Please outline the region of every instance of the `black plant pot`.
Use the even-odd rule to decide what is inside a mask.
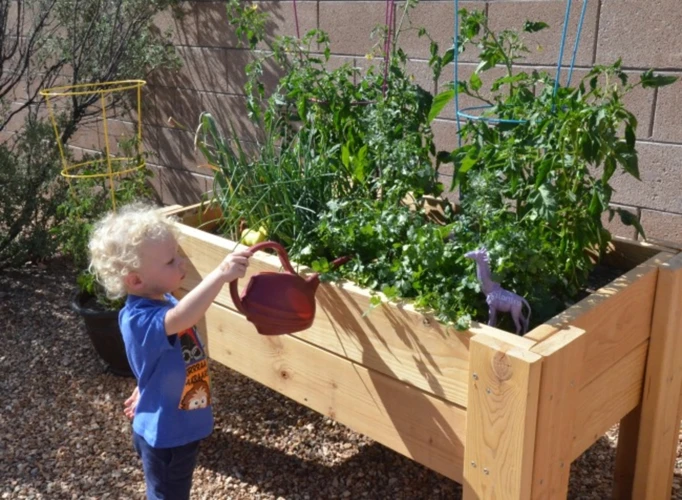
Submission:
[[[72,298],[71,305],[72,309],[84,319],[86,331],[96,351],[100,357],[107,365],[109,371],[115,375],[133,377],[131,369],[126,354],[123,340],[118,323],[119,310],[105,310],[99,309],[93,296],[76,291]]]

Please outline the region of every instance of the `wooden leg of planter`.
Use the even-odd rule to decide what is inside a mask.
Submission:
[[[532,352],[543,356],[540,390],[533,470],[532,499],[566,499],[568,491],[575,418],[580,376],[583,367],[586,345],[585,331],[574,327],[568,327],[532,348]]]
[[[612,499],[617,500],[626,500],[632,497],[637,449],[637,441],[639,437],[641,417],[641,404],[620,420],[618,441],[615,465],[612,495]]]
[[[639,500],[654,500],[669,498],[671,490],[673,472],[679,429],[678,411],[680,404],[679,398],[682,387],[682,279],[682,253],[661,266],[659,270],[650,340],[641,406],[641,422],[639,426],[632,497]]]
[[[530,498],[536,422],[542,357],[529,351],[509,345],[485,335],[478,335],[470,339],[470,358],[466,440],[464,458],[464,498],[468,500],[493,498],[518,500]]]

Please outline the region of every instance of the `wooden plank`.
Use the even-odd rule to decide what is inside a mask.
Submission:
[[[296,334],[298,338],[352,360],[357,363],[409,383],[423,390],[464,407],[467,403],[469,358],[469,338],[476,333],[483,332],[512,344],[528,348],[535,344],[531,340],[478,324],[473,332],[459,332],[438,322],[435,318],[417,312],[411,307],[385,303],[371,310],[371,296],[368,291],[349,283],[337,285],[325,283],[319,287],[316,295],[318,308],[314,324],[309,330]],[[229,252],[245,248],[231,241],[181,224],[183,234],[180,240],[181,249],[189,259],[183,287],[190,289],[197,285],[202,278],[216,267]],[[247,278],[239,281],[239,288],[246,286],[249,277],[257,273],[279,271],[279,258],[259,251],[251,260]],[[232,307],[228,286],[224,287],[216,299],[216,303]]]
[[[617,300],[626,302],[640,295],[654,294],[655,282],[649,274],[654,269],[672,256],[669,249],[645,243],[626,240],[613,240],[620,257],[611,263],[618,267],[625,265],[629,267],[640,266],[629,271],[609,284],[550,320],[546,324],[540,325],[526,334],[525,338],[539,342],[547,339],[568,323],[586,330],[593,330],[588,326],[605,311],[603,304],[612,300],[622,290],[632,286],[641,279],[646,278],[647,282],[636,285],[641,288],[635,292],[630,291],[628,297],[620,296]],[[609,310],[609,316],[613,316],[610,323],[626,323],[628,319],[618,315],[626,312],[624,308],[610,307],[616,310],[616,317]],[[647,311],[652,311],[652,302],[642,304],[640,317],[647,317]],[[632,340],[632,345],[624,346],[622,354],[630,350],[633,345],[637,345],[643,339],[636,334]],[[638,328],[630,322],[630,334],[641,331],[641,323]],[[593,357],[603,359],[600,352]],[[608,331],[616,333],[612,326]],[[590,379],[586,379],[582,384],[589,383]],[[614,361],[619,356],[614,356],[610,361]],[[628,312],[632,315],[637,310]],[[627,264],[622,264],[626,259]]]
[[[549,325],[560,328],[569,324],[586,331],[587,335],[586,357],[583,361],[588,370],[583,370],[579,384],[581,389],[608,370],[636,347],[648,339],[650,335],[656,283],[659,265],[669,258],[670,254],[657,254],[657,255],[549,321]]]
[[[541,324],[526,334],[524,338],[534,341],[538,343],[542,342],[548,339],[553,335],[562,329],[553,325],[545,324]]]
[[[185,207],[181,205],[177,204],[173,205],[172,205],[161,207],[158,209],[162,214],[167,215],[172,215],[176,213],[181,210],[185,209]]]
[[[467,412],[467,429],[464,459],[464,499],[511,499],[520,500],[530,498],[536,423],[542,359],[540,355],[501,342],[483,335],[477,335],[470,340],[471,370],[469,381],[469,402]]]
[[[462,462],[465,434],[466,414],[465,410],[392,378],[368,369],[288,335],[268,337],[257,334],[243,316],[225,307],[213,304],[198,327],[206,341],[208,355],[213,359],[316,411],[321,413],[458,482],[462,482]]]
[[[612,500],[630,500],[632,497],[635,469],[635,465],[641,412],[641,405],[639,405],[620,420],[617,447],[613,479]]]
[[[302,339],[380,371],[388,367],[395,373],[402,371],[401,379],[464,407],[467,403],[468,340],[478,331],[459,332],[415,311],[409,306],[382,305],[368,314],[371,296],[369,292],[351,284],[338,286],[323,284],[318,291],[318,313],[312,329],[297,335]],[[593,368],[584,372],[579,385],[584,386],[648,337],[657,267],[668,254],[656,256],[537,329],[524,338],[528,349],[535,342],[548,338],[567,323],[588,331],[587,364]],[[181,246],[196,267],[188,271],[185,286],[193,287],[230,252],[241,247],[234,242],[182,225],[184,236]],[[253,260],[249,275],[264,271],[276,271],[279,267],[279,259],[264,254]],[[519,337],[496,329],[487,329],[486,334],[504,337],[502,341],[519,345]],[[231,306],[228,290],[224,289],[215,302]],[[240,288],[249,281],[240,280]]]
[[[585,387],[581,388],[579,392],[574,427],[571,461],[576,459],[611,427],[631,411],[639,404],[642,392],[648,345],[647,340],[635,348],[618,362]],[[585,369],[589,369],[590,365],[584,363]]]
[[[539,393],[539,401],[533,470],[532,499],[566,498],[568,490],[572,445],[573,428],[578,397],[578,383],[580,372],[584,369],[583,360],[585,356],[586,339],[585,330],[570,327],[558,332],[546,341],[535,346],[531,351],[542,356],[542,375]]]
[[[680,404],[679,395],[682,388],[682,315],[678,312],[682,301],[682,255],[679,255],[660,267],[652,328],[641,407],[641,424],[639,430],[633,492],[633,498],[648,500],[664,498],[670,494],[679,433],[678,409]]]
[[[659,252],[676,254],[678,252],[674,249],[646,242],[642,242],[626,239],[618,236],[614,236],[602,260],[604,264],[614,267],[618,269],[629,270],[656,256]]]
[[[205,203],[198,203],[194,205],[184,207],[177,205],[173,207],[180,207],[168,210],[167,215],[174,215],[184,224],[191,227],[201,229],[208,232],[218,226],[218,222],[222,214],[221,209],[213,204]]]
[[[527,337],[514,334],[483,324],[474,321],[466,333],[472,336],[482,334],[507,344],[527,350],[529,350],[534,347],[537,343],[536,341]]]

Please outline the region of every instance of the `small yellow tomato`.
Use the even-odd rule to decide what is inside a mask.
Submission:
[[[261,225],[257,231],[252,229],[247,228],[242,231],[241,236],[240,242],[245,245],[252,246],[258,243],[265,241],[267,238],[267,230]]]

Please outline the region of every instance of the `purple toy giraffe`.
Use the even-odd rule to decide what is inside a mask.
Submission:
[[[526,333],[530,318],[530,307],[527,301],[522,297],[501,287],[499,283],[492,281],[488,254],[486,248],[482,248],[466,253],[465,257],[473,259],[477,265],[477,277],[481,285],[481,289],[486,297],[486,302],[489,307],[489,318],[488,325],[492,326],[496,325],[497,312],[510,312],[516,327],[516,333]],[[524,317],[522,313],[522,308],[524,303],[528,309],[528,316]]]

